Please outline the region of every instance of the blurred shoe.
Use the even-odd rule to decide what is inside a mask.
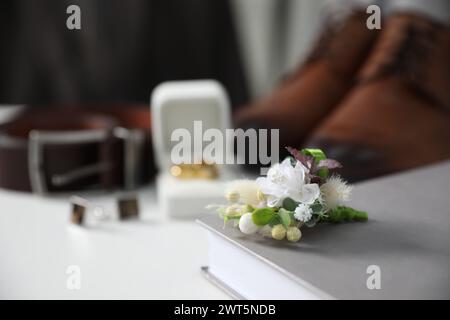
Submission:
[[[330,117],[315,131],[305,145],[323,148],[329,157],[341,161],[344,165],[342,175],[351,181],[355,181],[407,169],[450,158],[450,27],[438,25],[423,17],[410,14],[398,14],[387,19],[370,56],[359,73],[359,82]]]
[[[300,68],[286,79],[268,96],[241,109],[235,116],[235,123],[237,128],[280,128],[280,145],[299,145],[306,134],[314,128],[346,94],[354,83],[354,76],[367,56],[377,34],[377,30],[368,30],[366,26],[367,15],[362,12],[355,12],[338,23],[330,21],[333,19],[327,19],[327,25],[310,56]]]

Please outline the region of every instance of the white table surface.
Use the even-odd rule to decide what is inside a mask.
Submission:
[[[205,279],[200,272],[200,267],[207,264],[207,252],[206,231],[191,220],[175,220],[161,216],[158,209],[155,188],[149,187],[139,191],[140,219],[133,221],[119,222],[114,220],[89,229],[70,225],[69,220],[71,207],[67,196],[55,198],[47,198],[26,193],[14,192],[0,189],[0,299],[24,298],[29,299],[228,299],[228,296]],[[81,288],[77,290],[68,290],[67,281],[69,276],[66,272],[70,265],[79,266],[81,273]],[[114,212],[115,201],[111,195],[90,195],[90,199],[110,212]],[[16,112],[18,106],[0,106],[0,122],[5,121]]]
[[[68,222],[71,208],[67,197],[57,198],[44,198],[36,195],[0,190],[0,298],[5,299],[19,298],[34,299],[92,299],[225,299],[229,297],[206,280],[200,273],[200,266],[207,264],[207,252],[206,231],[193,221],[173,220],[161,216],[158,211],[154,189],[148,188],[139,192],[141,216],[139,220],[120,222],[113,220],[91,228],[84,228],[72,225]],[[81,275],[81,288],[77,290],[69,290],[66,283],[69,276],[66,272],[69,265],[76,265],[80,267]],[[110,211],[115,204],[112,198],[103,196],[94,196],[93,200]]]

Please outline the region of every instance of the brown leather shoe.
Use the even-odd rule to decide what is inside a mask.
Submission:
[[[367,30],[366,25],[367,14],[356,11],[338,24],[329,22],[314,49],[304,64],[294,73],[286,79],[268,96],[259,101],[243,108],[235,116],[236,127],[245,128],[251,127],[266,128],[280,128],[280,141],[282,145],[298,145],[302,140],[320,121],[344,96],[354,84],[354,76],[369,52],[377,33],[377,30]]]
[[[354,181],[402,170],[450,158],[450,28],[433,23],[425,18],[410,14],[397,14],[387,20],[372,52],[359,74],[359,82],[330,117],[315,131],[305,145],[323,148],[329,157],[339,160],[345,164],[343,174],[347,179]]]

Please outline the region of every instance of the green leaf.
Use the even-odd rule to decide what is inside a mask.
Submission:
[[[302,153],[308,156],[312,156],[316,165],[322,160],[324,160],[327,158],[324,152],[320,149],[307,148],[301,150]],[[322,179],[326,179],[328,176],[329,172],[328,168],[321,168],[321,169],[317,171],[316,175],[322,178]]]
[[[304,223],[307,227],[314,227],[318,222],[320,218],[318,215],[313,215],[311,219],[308,221]]]
[[[335,222],[352,221],[364,221],[368,219],[368,215],[367,212],[361,211],[356,210],[352,208],[343,206],[339,206],[327,212],[328,217],[325,221]]]
[[[290,198],[285,198],[283,201],[282,207],[288,211],[295,211],[295,210],[298,205],[298,203],[292,199]]]
[[[267,224],[272,227],[278,224],[281,224],[281,220],[278,214],[275,214],[271,221]]]
[[[311,208],[314,214],[318,214],[323,213],[321,212],[325,209],[324,208],[322,204],[318,202],[315,202],[312,206],[311,204]]]
[[[297,223],[297,221],[295,217],[294,212],[290,211],[289,210],[289,214],[291,219],[291,225],[296,225]]]
[[[278,214],[280,218],[281,222],[286,229],[288,228],[291,222],[291,218],[290,211],[286,210],[283,208],[281,208],[278,212]]]
[[[237,219],[238,221],[241,218],[242,214],[231,214],[224,216],[229,220]]]
[[[222,219],[223,217],[224,223],[225,225],[228,221],[233,220],[239,220],[241,218],[242,214],[238,213],[234,214],[223,214]]]
[[[274,217],[276,215],[272,208],[259,208],[254,211],[252,215],[252,219],[255,224],[259,226],[263,226],[269,223]]]

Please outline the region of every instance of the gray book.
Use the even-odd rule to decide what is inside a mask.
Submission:
[[[258,235],[246,236],[231,226],[224,227],[222,220],[216,214],[201,218],[198,222],[209,231],[209,265],[202,269],[207,277],[235,297],[254,299],[450,299],[450,160],[439,164],[365,182],[355,186],[350,206],[369,212],[369,221],[335,224],[322,224],[310,229],[302,228],[303,237],[298,244],[264,238]]]

